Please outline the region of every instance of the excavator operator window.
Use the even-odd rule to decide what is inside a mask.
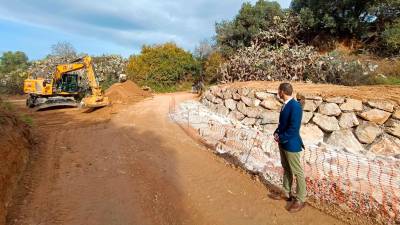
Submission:
[[[78,82],[78,74],[73,74],[65,73],[67,74],[63,74],[61,81],[60,87],[61,91],[70,93],[77,92],[78,92],[79,87]]]

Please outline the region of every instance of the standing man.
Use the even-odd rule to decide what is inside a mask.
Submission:
[[[299,102],[292,98],[293,88],[290,83],[281,83],[278,90],[278,97],[285,101],[280,114],[279,125],[274,134],[275,141],[277,141],[279,145],[282,166],[284,170],[283,183],[283,188],[284,192],[283,195],[275,193],[270,195],[270,197],[276,200],[285,199],[291,203],[288,207],[288,211],[293,213],[298,212],[305,207],[306,191],[306,184],[303,170],[300,159],[303,143],[300,135],[300,131],[302,116],[302,108]],[[297,185],[296,190],[296,195],[295,198],[292,192],[293,177],[295,177]]]

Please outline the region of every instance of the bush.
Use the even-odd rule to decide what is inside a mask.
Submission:
[[[385,31],[383,32],[381,36],[386,47],[388,49],[399,54],[400,48],[400,19],[397,19],[393,25],[387,26],[386,27]]]
[[[140,54],[133,56],[129,59],[127,71],[128,78],[134,81],[140,85],[150,86],[153,90],[160,91],[168,89],[179,84],[180,83],[191,79],[198,74],[198,64],[191,54],[180,48],[174,43],[166,43],[166,44],[147,46],[148,45],[143,46]]]
[[[28,65],[28,58],[24,52],[18,51],[14,52],[8,51],[10,52],[4,52],[0,59],[0,93],[7,94],[23,94],[23,84],[24,80],[29,76],[26,72]]]
[[[26,69],[28,66],[28,58],[24,52],[17,51],[15,52],[7,51],[9,52],[4,52],[2,56],[0,58],[0,73],[4,74],[7,73],[20,69]]]
[[[3,94],[23,94],[23,88],[24,80],[28,78],[28,74],[25,70],[19,69],[6,74],[0,74],[0,93]]]
[[[214,83],[218,81],[219,80],[218,71],[220,67],[225,61],[225,60],[221,53],[215,51],[209,55],[206,60],[204,66],[205,83]]]

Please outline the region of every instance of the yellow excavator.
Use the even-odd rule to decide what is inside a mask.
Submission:
[[[62,106],[76,107],[79,106],[79,100],[82,98],[80,103],[83,108],[97,108],[106,106],[110,104],[108,97],[105,97],[97,79],[96,78],[90,55],[73,61],[68,64],[63,64],[57,65],[55,71],[51,79],[42,78],[32,79],[34,78],[29,78],[24,81],[24,92],[29,95],[26,101],[26,105],[31,108],[35,108],[38,110],[46,108]],[[82,96],[87,92],[82,87],[82,77],[78,74],[74,72],[82,69],[86,70],[86,75],[90,89],[89,88],[90,95],[86,96]]]

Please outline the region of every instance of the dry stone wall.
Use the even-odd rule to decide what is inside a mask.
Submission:
[[[301,133],[303,140],[306,145],[320,145],[323,143],[338,147],[347,152],[369,156],[382,156],[400,158],[400,108],[396,103],[386,100],[372,100],[363,101],[356,99],[341,97],[322,98],[321,96],[304,93],[296,93],[295,98],[303,104],[303,115]],[[237,121],[244,125],[253,127],[267,134],[273,133],[277,126],[279,121],[279,113],[282,106],[282,100],[278,99],[276,90],[261,90],[245,88],[233,88],[222,86],[214,86],[205,92],[201,99],[201,103],[216,113]]]
[[[303,104],[303,113],[301,133],[306,149],[302,153],[301,161],[305,171],[309,203],[345,220],[351,224],[362,224],[370,222],[374,224],[400,224],[400,162],[399,107],[396,103],[371,99],[362,101],[344,96],[326,97],[304,93],[297,93],[295,98]],[[171,100],[171,118],[184,127],[195,129],[204,143],[217,154],[227,157],[246,170],[257,175],[269,184],[281,187],[283,170],[280,164],[279,148],[273,137],[273,133],[278,125],[282,100],[277,98],[277,91],[256,89],[244,87],[237,88],[222,86],[214,86],[206,91],[199,102],[194,101],[182,102],[176,109],[175,100]]]

